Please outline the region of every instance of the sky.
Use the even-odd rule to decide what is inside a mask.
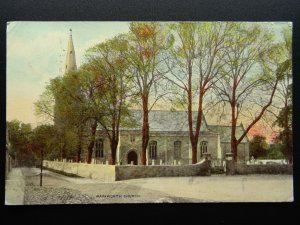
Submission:
[[[65,52],[67,45],[69,34],[69,29],[72,29],[77,66],[81,65],[84,59],[84,52],[90,47],[107,39],[114,37],[115,35],[129,31],[129,22],[10,22],[7,26],[7,72],[6,95],[7,100],[6,111],[6,121],[17,119],[25,123],[31,123],[33,127],[45,121],[36,117],[34,111],[34,102],[36,102],[44,90],[47,83],[51,79],[56,77],[62,73],[65,60]],[[270,29],[273,30],[278,34],[276,38],[280,39],[280,32],[284,26],[289,24],[285,22],[279,23],[268,23],[264,24]]]
[[[34,102],[36,102],[44,90],[47,83],[51,78],[55,78],[61,73],[65,60],[65,52],[67,45],[69,34],[69,29],[72,29],[74,47],[76,56],[77,66],[80,66],[84,58],[84,52],[90,47],[107,39],[111,38],[120,33],[129,31],[128,22],[34,22],[12,22],[7,27],[7,104],[6,106],[7,120],[17,119],[25,123],[30,123],[35,126],[44,121],[36,117],[34,111]]]

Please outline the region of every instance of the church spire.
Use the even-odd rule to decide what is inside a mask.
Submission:
[[[70,29],[70,33],[68,42],[68,46],[66,55],[65,68],[65,73],[69,73],[68,72],[77,70],[76,60],[75,56],[75,52],[72,37],[72,29]]]

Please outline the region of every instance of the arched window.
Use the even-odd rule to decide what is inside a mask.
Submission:
[[[96,139],[95,148],[95,157],[98,158],[102,158],[104,157],[103,148],[103,143],[104,143],[103,139],[98,139],[97,141]]]
[[[202,157],[203,153],[207,153],[207,146],[208,142],[206,141],[202,141],[200,144],[201,157]]]
[[[157,155],[157,142],[155,141],[151,141],[149,144],[149,151],[150,149],[149,153],[150,159],[156,159]]]
[[[181,141],[175,141],[174,144],[174,158],[177,159],[181,158]]]

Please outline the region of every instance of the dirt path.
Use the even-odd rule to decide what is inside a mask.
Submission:
[[[172,196],[160,191],[143,188],[138,185],[130,185],[132,184],[122,182],[106,183],[84,178],[73,178],[67,177],[45,170],[43,174],[43,186],[39,187],[39,170],[35,168],[23,168],[23,173],[26,178],[25,197],[24,204],[71,204],[116,203],[149,203],[158,202],[156,203],[165,202],[195,202],[200,200]]]

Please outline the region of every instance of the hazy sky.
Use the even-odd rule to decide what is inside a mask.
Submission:
[[[59,75],[65,60],[65,52],[62,50],[66,50],[70,27],[73,31],[73,40],[76,54],[77,66],[80,66],[83,60],[84,52],[90,47],[96,44],[112,37],[120,33],[127,32],[129,23],[127,22],[11,22],[7,27],[7,105],[6,109],[7,115],[7,120],[17,119],[23,122],[30,123],[34,126],[39,122],[34,113],[34,103],[43,91],[47,82],[51,79]],[[268,28],[273,29],[278,33],[288,23],[267,23]]]
[[[77,65],[80,66],[82,61],[85,50],[94,45],[116,35],[116,34],[128,31],[128,22],[35,22],[12,22],[7,27],[7,120],[17,119],[23,122],[35,125],[38,121],[34,114],[34,107],[33,103],[37,100],[44,89],[47,82],[58,75],[63,67],[65,60],[65,52],[62,51],[67,48],[67,43],[69,35],[69,29],[72,28],[74,46],[76,55]]]

